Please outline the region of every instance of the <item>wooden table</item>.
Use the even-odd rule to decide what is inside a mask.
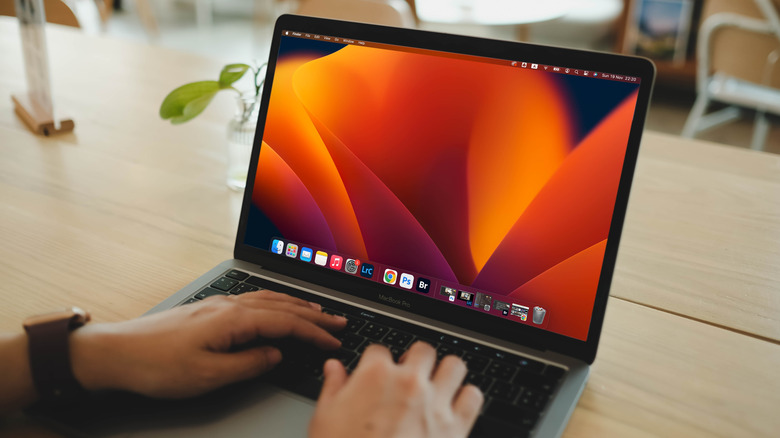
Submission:
[[[33,137],[13,113],[9,94],[24,88],[18,30],[12,19],[0,20],[0,112],[0,331],[18,331],[23,317],[76,303],[90,310],[98,321],[114,321],[139,315],[222,260],[230,258],[241,199],[224,185],[226,114],[232,114],[232,97],[221,96],[197,121],[175,128],[157,117],[158,105],[167,92],[184,82],[215,77],[222,66],[208,59],[128,42],[86,37],[74,30],[51,27],[48,32],[56,100],[77,122],[75,133],[55,138]],[[780,429],[780,280],[780,157],[648,132],[644,138],[599,352],[590,380],[564,435],[568,436],[775,436]]]
[[[416,0],[415,5],[418,18],[423,21],[439,23],[458,24],[503,25],[516,25],[536,23],[547,21],[562,17],[570,7],[570,0],[549,0],[544,2],[524,0]]]

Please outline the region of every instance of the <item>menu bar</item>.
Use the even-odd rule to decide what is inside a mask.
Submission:
[[[639,77],[610,73],[600,72],[569,66],[557,66],[540,64],[527,61],[517,61],[459,54],[387,44],[357,40],[347,38],[314,34],[303,32],[285,30],[281,31],[284,36],[324,41],[341,44],[354,45],[392,50],[427,54],[452,58],[469,60],[507,66],[544,72],[624,82],[637,83],[641,82]]]
[[[525,61],[511,61],[509,66],[525,69],[537,70],[554,73],[578,76],[613,80],[627,82],[638,83],[640,82],[640,78],[632,76],[592,71],[579,68],[538,64]]]

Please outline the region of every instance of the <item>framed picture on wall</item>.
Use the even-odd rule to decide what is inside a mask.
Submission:
[[[670,61],[681,64],[685,62],[687,58],[692,18],[694,7],[694,0],[634,0],[628,12],[626,34],[624,41],[624,52],[657,60]]]

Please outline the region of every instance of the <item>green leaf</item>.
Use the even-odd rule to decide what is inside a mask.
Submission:
[[[230,86],[235,82],[241,78],[250,68],[250,66],[246,64],[229,64],[224,67],[220,73],[219,83],[222,88],[226,88]]]
[[[202,112],[210,102],[216,93],[220,90],[220,84],[216,81],[200,81],[186,84],[174,90],[166,96],[161,105],[159,113],[161,118],[165,120],[169,119],[173,124],[177,124],[185,122],[193,118]]]
[[[216,91],[191,101],[184,107],[182,116],[171,118],[171,124],[180,124],[192,119],[201,113],[208,105],[216,94]]]

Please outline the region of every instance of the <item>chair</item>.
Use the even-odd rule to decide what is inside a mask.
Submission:
[[[408,3],[404,0],[302,0],[296,13],[302,15],[314,16],[352,21],[357,21],[399,27],[415,27],[415,17]]]
[[[697,98],[682,132],[683,137],[691,138],[697,133],[740,117],[744,108],[756,110],[751,149],[763,150],[769,130],[767,113],[780,115],[780,33],[779,0],[753,0],[755,4],[725,0],[709,0],[703,15],[708,16],[700,28],[697,51],[698,62],[697,79]],[[727,104],[726,108],[704,115],[711,102],[719,102]],[[734,12],[735,8],[740,8],[739,13]]]
[[[81,27],[75,14],[67,4],[60,0],[44,0],[43,3],[47,22],[80,28]],[[12,16],[16,16],[15,2],[13,1],[4,0],[0,2],[0,15]]]

